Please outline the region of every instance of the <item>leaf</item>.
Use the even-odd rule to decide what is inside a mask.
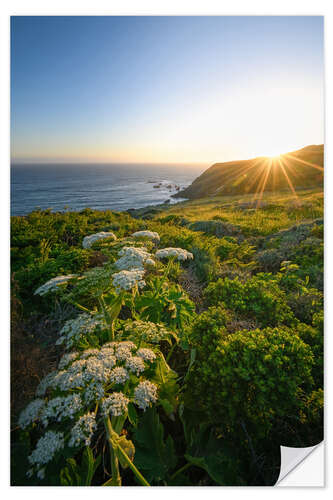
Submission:
[[[154,407],[147,410],[143,415],[136,430],[134,432],[134,440],[136,451],[134,462],[138,469],[143,472],[147,480],[151,482],[157,483],[166,479],[171,471],[175,468],[177,461],[174,446],[174,442],[170,434],[167,439],[164,439],[164,429],[157,412]]]
[[[175,371],[170,368],[165,359],[161,352],[156,363],[156,369],[152,381],[157,383],[159,387],[159,401],[168,415],[172,413],[176,409],[178,402],[177,398],[179,390],[179,386],[177,383],[177,375]]]
[[[127,439],[126,436],[121,436],[117,441],[117,443],[127,455],[131,461],[133,461],[135,453],[135,449],[134,445],[132,441]],[[119,453],[117,453],[118,458],[120,463],[123,468],[127,468],[128,466],[127,462],[124,460],[123,456]]]
[[[96,470],[100,463],[101,459],[100,454],[95,460],[93,454],[93,453],[90,447],[86,447],[82,455],[81,465],[78,464],[74,458],[68,458],[66,461],[68,466],[64,468],[60,471],[60,480],[62,485],[81,486],[90,486],[94,475]]]
[[[135,427],[137,426],[138,421],[138,417],[137,412],[133,404],[134,403],[129,403],[128,408],[128,418],[131,424]]]
[[[205,423],[205,417],[202,412],[191,410],[183,406],[179,414],[183,423],[185,440],[187,447],[185,457],[192,464],[205,470],[216,483],[222,485],[243,485],[242,478],[246,475],[241,471],[240,460],[237,455],[237,448],[226,439],[217,437],[215,431],[210,424]]]
[[[217,437],[214,430],[205,425],[201,425],[197,432],[191,434],[190,445],[184,457],[191,463],[205,470],[209,475],[217,484],[226,486],[235,485],[243,485],[242,477],[244,477],[240,469],[240,461],[237,456],[237,449],[226,440],[222,438]]]

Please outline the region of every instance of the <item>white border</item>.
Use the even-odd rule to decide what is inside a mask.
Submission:
[[[325,148],[326,166],[333,168],[329,164],[330,143],[328,114],[331,109],[329,89],[333,89],[332,67],[333,27],[331,7],[333,3],[329,0],[281,0],[277,1],[267,0],[230,0],[226,1],[212,0],[173,0],[163,1],[145,0],[95,1],[79,0],[59,0],[55,2],[47,2],[40,0],[21,1],[17,0],[5,1],[0,6],[1,21],[0,28],[1,43],[0,116],[1,145],[0,149],[1,169],[1,216],[2,228],[1,262],[3,266],[1,277],[1,316],[3,328],[1,332],[2,406],[1,422],[2,438],[0,470],[3,494],[10,498],[23,495],[35,499],[46,495],[50,498],[58,498],[59,494],[73,498],[95,495],[118,497],[144,497],[154,495],[161,497],[177,494],[199,498],[203,495],[223,496],[228,494],[228,499],[245,495],[249,499],[268,494],[276,495],[283,494],[285,498],[301,495],[303,498],[326,494],[330,488],[317,490],[302,488],[290,490],[283,488],[223,488],[219,487],[201,488],[126,488],[114,490],[102,489],[93,491],[89,488],[63,488],[59,490],[55,488],[9,488],[9,390],[9,358],[8,335],[9,313],[8,289],[9,277],[9,101],[9,15],[16,15],[325,15],[326,109],[326,141]],[[325,211],[326,221],[330,220],[328,214],[332,213],[331,191],[333,187],[329,167],[325,175],[326,207]],[[328,359],[328,341],[331,316],[326,306],[326,359]],[[326,249],[332,241],[333,224],[326,223]],[[326,305],[330,296],[330,280],[326,279]],[[330,272],[329,258],[326,258],[326,278]],[[331,461],[326,460],[326,470],[330,469]],[[328,380],[328,364],[326,362],[326,383]],[[326,424],[329,419],[329,412],[326,408]],[[326,425],[326,441],[329,433]],[[325,396],[327,404],[328,396],[326,389]]]

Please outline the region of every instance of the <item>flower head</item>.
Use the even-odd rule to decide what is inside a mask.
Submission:
[[[115,262],[115,266],[120,270],[144,270],[144,265],[147,260],[151,260],[151,254],[144,248],[130,247],[126,246],[121,249],[118,254],[121,258]]]
[[[38,295],[42,296],[48,293],[48,292],[56,290],[60,285],[64,285],[68,283],[69,280],[74,278],[77,276],[72,274],[72,275],[61,276],[57,276],[57,277],[51,279],[35,290],[34,295]]]
[[[96,419],[96,413],[90,412],[80,417],[73,427],[71,431],[71,436],[68,443],[70,447],[79,446],[83,442],[86,446],[90,445],[92,437],[94,433],[97,428]]]
[[[102,401],[102,410],[105,416],[107,416],[110,414],[113,416],[118,416],[122,415],[127,412],[127,406],[130,400],[121,392],[114,392],[108,397]]]
[[[128,271],[124,270],[119,272],[112,275],[113,279],[113,285],[115,288],[117,293],[119,293],[123,290],[128,291],[132,289],[136,286],[140,288],[144,287],[146,283],[143,279],[144,271],[136,269],[137,270]]]
[[[160,241],[160,237],[158,233],[156,232],[145,230],[147,231],[138,231],[132,234],[133,237],[136,238],[147,238],[152,240],[158,242]]]
[[[36,465],[38,469],[41,469],[41,466],[46,464],[52,460],[57,451],[59,451],[64,448],[64,435],[62,432],[48,431],[41,437],[37,443],[36,449],[29,455],[28,459],[31,465]]]
[[[139,383],[134,392],[134,403],[140,408],[144,410],[149,407],[151,403],[155,403],[157,400],[157,386],[149,381],[146,380]]]
[[[18,423],[21,428],[24,429],[34,422],[39,419],[42,412],[45,406],[45,401],[42,399],[35,399],[27,405],[27,406],[21,413],[19,417]]]
[[[161,259],[173,257],[180,261],[184,261],[189,259],[193,259],[193,254],[184,249],[180,248],[176,248],[168,247],[170,248],[166,248],[158,250],[155,255],[156,258]]]
[[[91,247],[96,241],[103,239],[109,238],[113,240],[116,240],[117,238],[114,233],[110,232],[101,232],[86,236],[85,236],[82,242],[82,247],[86,249]]]

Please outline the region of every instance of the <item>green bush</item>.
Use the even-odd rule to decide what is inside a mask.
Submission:
[[[286,415],[297,415],[303,407],[302,391],[312,386],[311,370],[314,361],[310,347],[299,338],[295,331],[284,327],[280,328],[238,332],[221,338],[218,342],[206,343],[201,347],[197,345],[199,361],[193,365],[187,384],[187,397],[206,413],[208,420],[216,424],[220,423],[224,428],[235,429],[243,422],[256,429],[257,433],[264,435],[269,431],[275,418],[284,419]]]
[[[237,278],[231,281],[229,278],[220,279],[215,282],[209,284],[204,293],[206,301],[209,305],[216,305],[221,302],[226,308],[237,312],[246,317],[253,317],[264,326],[275,326],[279,324],[291,324],[294,319],[293,314],[286,302],[286,298],[285,294],[279,287],[275,279],[268,275],[259,274],[255,276],[243,283]]]

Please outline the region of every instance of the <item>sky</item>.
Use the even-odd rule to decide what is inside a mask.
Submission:
[[[323,18],[319,16],[203,17],[28,17],[11,17],[11,157],[13,162],[44,162],[211,163],[280,154],[324,141],[323,75],[324,71]]]

